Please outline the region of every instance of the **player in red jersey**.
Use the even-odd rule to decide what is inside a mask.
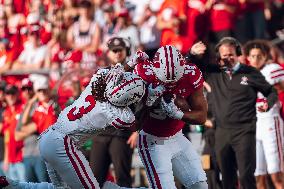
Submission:
[[[202,168],[200,158],[190,142],[186,138],[182,133],[185,122],[193,124],[202,124],[205,122],[207,109],[206,101],[203,95],[203,78],[201,72],[195,65],[186,63],[179,51],[173,46],[162,46],[157,52],[153,62],[147,61],[136,66],[135,71],[149,86],[148,93],[151,93],[151,88],[156,89],[157,84],[162,84],[166,87],[160,89],[160,94],[157,94],[157,99],[147,99],[146,105],[153,105],[150,107],[146,108],[147,114],[143,119],[143,123],[141,123],[142,129],[139,134],[139,141],[138,146],[141,159],[146,169],[149,182],[152,188],[167,188],[171,189],[176,188],[174,180],[174,175],[186,188],[201,189],[208,188],[206,181],[206,175]],[[161,94],[165,95],[169,94],[173,96],[180,96],[186,99],[190,107],[189,111],[181,111],[174,103],[174,97],[167,103],[162,96],[160,99]]]

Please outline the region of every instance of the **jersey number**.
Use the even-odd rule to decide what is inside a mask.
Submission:
[[[88,95],[85,99],[85,102],[89,102],[91,104],[86,107],[82,106],[79,109],[78,113],[73,113],[76,111],[77,107],[73,107],[68,113],[67,116],[69,120],[70,121],[74,121],[83,117],[83,115],[88,113],[89,112],[95,107],[96,103],[96,102],[93,96],[92,95]]]
[[[186,64],[184,73],[186,74],[190,74],[194,76],[196,74],[195,67],[196,66],[191,66],[187,65]]]

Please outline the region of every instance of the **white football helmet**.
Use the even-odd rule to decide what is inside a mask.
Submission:
[[[178,49],[171,45],[165,45],[167,46],[160,47],[157,51],[154,58],[153,63],[153,71],[158,80],[165,84],[171,84],[176,82],[180,79],[181,79],[184,73],[185,67],[185,61],[183,57]]]
[[[130,105],[137,102],[141,100],[145,92],[145,84],[143,80],[138,76],[132,73],[128,72],[124,72],[120,80],[118,81],[109,81],[106,87],[105,94],[106,97],[111,104],[122,107]]]

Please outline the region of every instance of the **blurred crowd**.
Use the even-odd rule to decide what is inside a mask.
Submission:
[[[283,49],[284,31],[284,0],[264,0],[150,0],[56,0],[2,0],[0,4],[0,74],[1,78],[0,87],[0,134],[0,171],[14,179],[32,182],[38,182],[49,181],[44,163],[39,154],[36,139],[39,134],[54,123],[59,112],[67,105],[73,102],[88,83],[93,73],[98,69],[110,65],[110,55],[107,42],[114,36],[126,38],[127,54],[128,59],[138,49],[146,52],[152,59],[159,46],[171,44],[175,46],[185,55],[193,44],[199,41],[204,41],[210,51],[221,38],[228,36],[233,36],[243,44],[250,40],[259,39],[267,40],[270,46],[271,61],[284,65]],[[23,125],[32,132],[29,137],[22,136],[20,130]],[[214,51],[209,56],[214,60]],[[245,56],[242,63],[246,63]]]

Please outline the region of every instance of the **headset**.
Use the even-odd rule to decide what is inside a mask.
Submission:
[[[221,39],[215,47],[215,52],[217,61],[220,61],[221,59],[221,57],[219,51],[220,46],[224,45],[222,44],[227,44],[231,45],[235,47],[236,53],[237,56],[241,56],[242,55],[242,51],[241,44],[238,40],[232,37],[225,37]]]

